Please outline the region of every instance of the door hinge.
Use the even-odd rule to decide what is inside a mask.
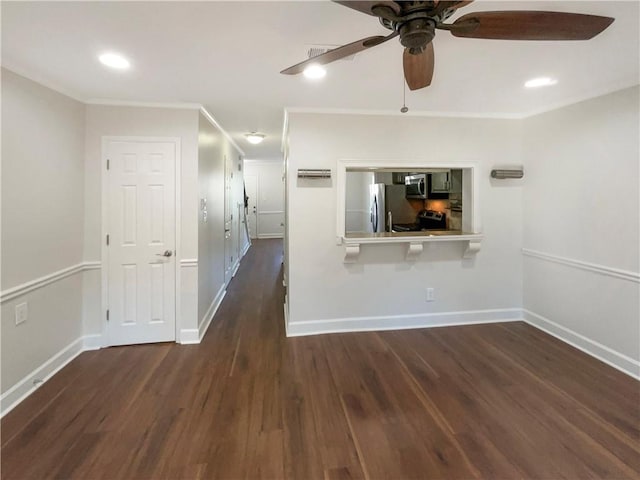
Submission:
[[[109,246],[110,242],[110,237],[108,233],[106,236],[106,245]]]
[[[110,168],[110,159],[107,159],[106,168],[108,171]]]
[[[108,308],[106,311],[106,320],[109,321],[110,317],[110,312]]]

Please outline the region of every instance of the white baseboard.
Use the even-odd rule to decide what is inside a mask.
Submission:
[[[286,337],[292,336],[294,336],[289,334],[289,329],[288,324],[289,326],[288,315],[288,307],[288,297],[286,293],[285,295],[283,307],[284,313],[285,334]]]
[[[269,239],[284,238],[284,234],[282,233],[275,233],[273,234],[258,234],[258,239]]]
[[[632,377],[640,380],[640,362],[631,358],[565,327],[542,316],[526,309],[523,309],[523,317],[525,322],[547,333],[601,361],[611,366]]]
[[[416,314],[412,315],[383,316],[375,317],[359,317],[308,321],[287,323],[287,337],[332,333],[413,329],[419,328],[489,323],[515,321],[522,321],[522,310],[518,308],[500,309],[454,312]]]
[[[226,294],[225,284],[223,284],[220,288],[204,316],[200,319],[198,329],[184,329],[180,330],[179,344],[199,344],[204,336],[210,325],[213,318],[224,298]]]
[[[219,290],[199,325],[199,330],[198,343],[201,342],[212,321],[212,320],[216,313],[226,294],[226,290],[223,285]]]
[[[185,345],[186,344],[200,344],[199,333],[199,329],[180,329],[180,338],[178,343]]]
[[[235,277],[236,274],[239,268],[240,264],[240,259],[237,259],[234,265],[232,274],[232,278]]]
[[[83,338],[83,351],[87,351],[96,350],[100,349],[104,347],[104,342],[102,334],[96,334],[94,335],[85,335]]]
[[[0,418],[9,412],[44,383],[80,354],[84,351],[84,337],[80,337],[47,360],[41,365],[13,386],[0,396]]]
[[[245,245],[241,253],[240,258],[244,257],[244,256],[248,251],[251,246],[251,243],[249,239]]]

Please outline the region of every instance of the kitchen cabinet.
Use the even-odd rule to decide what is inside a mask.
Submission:
[[[450,188],[449,193],[456,194],[462,194],[462,170],[458,169],[451,170],[450,183]]]
[[[451,182],[450,178],[451,174],[450,170],[445,172],[437,172],[431,173],[431,186],[430,193],[450,193]]]

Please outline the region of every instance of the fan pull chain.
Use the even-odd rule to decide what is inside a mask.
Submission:
[[[406,105],[406,83],[403,77],[403,105],[401,109],[400,108],[401,113],[407,113],[409,109],[408,108]]]

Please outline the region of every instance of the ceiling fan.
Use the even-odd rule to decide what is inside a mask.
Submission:
[[[339,1],[333,0],[339,4],[378,18],[381,24],[393,33],[386,36],[372,36],[333,49],[283,70],[282,74],[292,75],[303,72],[306,67],[312,64],[324,65],[378,45],[398,36],[404,48],[403,65],[405,80],[411,91],[430,86],[434,70],[434,51],[432,42],[437,29],[450,31],[455,37],[507,40],[588,40],[605,30],[615,19],[608,17],[571,13],[540,11],[497,11],[469,13],[448,24],[444,23],[458,9],[471,4],[473,0],[463,1],[432,0],[428,1]]]

